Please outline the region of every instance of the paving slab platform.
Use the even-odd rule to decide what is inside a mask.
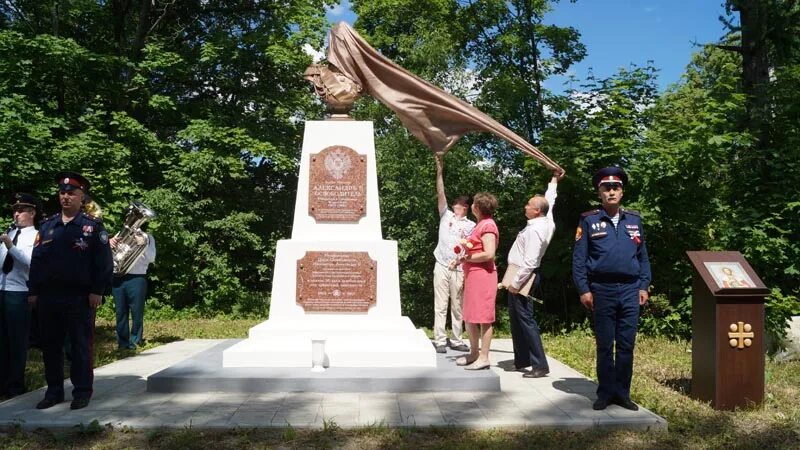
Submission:
[[[451,351],[447,354],[437,354],[437,367],[373,368],[330,367],[323,372],[311,372],[310,367],[294,368],[226,368],[222,366],[224,350],[242,341],[238,339],[230,339],[196,354],[147,378],[147,392],[190,393],[215,391],[233,393],[283,392],[314,392],[321,393],[352,392],[395,392],[490,391],[499,392],[501,388],[499,376],[491,370],[467,371],[453,363],[455,358],[466,353]]]
[[[592,411],[596,385],[581,374],[556,360],[549,358],[551,373],[547,378],[524,379],[519,372],[505,370],[513,367],[513,353],[510,339],[498,339],[492,342],[492,371],[499,377],[501,391],[454,391],[401,393],[379,392],[344,393],[294,392],[229,392],[163,393],[147,391],[147,377],[224,343],[220,340],[187,340],[170,343],[96,369],[93,399],[88,407],[74,412],[69,409],[71,385],[66,381],[67,401],[46,410],[35,410],[35,404],[44,396],[43,388],[0,403],[0,427],[19,426],[25,429],[48,428],[67,428],[96,420],[101,424],[138,429],[193,427],[203,429],[274,427],[319,428],[332,421],[344,428],[377,425],[406,427],[449,426],[480,429],[495,428],[553,428],[578,431],[598,427],[658,431],[667,429],[667,420],[643,408],[635,412],[613,405],[602,411]]]

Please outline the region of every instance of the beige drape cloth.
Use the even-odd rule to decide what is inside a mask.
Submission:
[[[465,134],[471,131],[490,132],[504,139],[519,149],[540,161],[550,170],[562,168],[534,146],[478,109],[423,80],[383,56],[372,47],[346,23],[341,22],[332,28],[329,39],[328,61],[346,75],[359,83],[366,92],[393,110],[412,134],[435,152],[446,152]]]

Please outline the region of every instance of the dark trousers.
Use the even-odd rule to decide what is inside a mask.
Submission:
[[[31,308],[30,322],[29,341],[29,348],[41,348],[39,343],[40,339],[38,314],[36,305]]]
[[[40,320],[41,341],[47,385],[46,398],[60,399],[64,397],[64,374],[63,365],[65,336],[69,338],[71,348],[70,377],[73,385],[72,398],[90,398],[92,394],[93,374],[93,347],[95,319],[95,310],[89,306],[88,293],[80,295],[40,295],[38,301],[38,312]]]
[[[594,304],[594,331],[596,336],[597,364],[596,368],[599,384],[597,391],[598,398],[608,400],[615,398],[622,399],[629,399],[633,365],[633,355],[639,315],[639,281],[631,283],[590,283]]]
[[[119,277],[115,277],[112,290],[115,305],[116,319],[116,331],[118,347],[131,349],[142,343],[143,337],[143,320],[145,301],[147,290],[147,281],[145,275],[126,275]],[[129,328],[129,316],[133,325]]]
[[[27,292],[0,291],[0,388],[3,394],[14,396],[25,393],[25,384],[24,380],[26,363],[27,363],[30,314],[30,307],[27,301]]]
[[[530,366],[534,369],[542,369],[549,372],[549,367],[542,342],[538,325],[534,317],[533,302],[524,296],[516,294],[508,292],[508,306],[514,352],[514,359],[516,368],[522,368]]]

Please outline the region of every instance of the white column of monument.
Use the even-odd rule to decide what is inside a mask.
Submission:
[[[312,340],[325,340],[325,366],[336,367],[436,367],[435,352],[424,332],[415,328],[412,322],[401,314],[397,242],[382,239],[373,130],[372,122],[346,120],[306,121],[292,234],[291,239],[278,241],[270,307],[269,320],[251,328],[247,339],[227,349],[223,354],[223,366],[228,367],[312,367]]]

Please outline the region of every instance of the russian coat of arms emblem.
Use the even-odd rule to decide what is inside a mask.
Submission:
[[[327,171],[334,179],[338,180],[344,177],[349,171],[352,166],[352,162],[350,157],[346,152],[341,149],[335,149],[327,154],[325,157],[324,164]]]

